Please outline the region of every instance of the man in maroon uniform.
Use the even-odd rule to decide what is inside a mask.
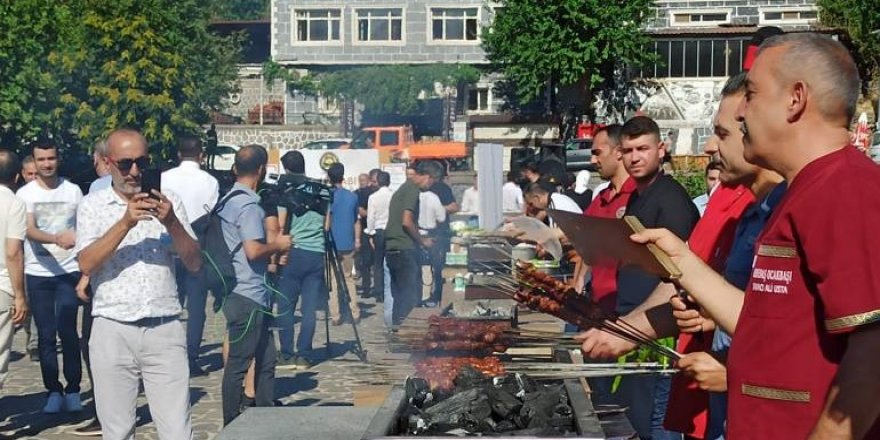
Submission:
[[[880,238],[872,229],[880,220],[880,200],[875,193],[880,184],[880,168],[849,144],[849,129],[861,83],[853,60],[842,44],[819,34],[799,33],[770,38],[762,46],[748,77],[747,93],[736,114],[744,134],[744,157],[754,164],[779,172],[790,186],[757,241],[754,267],[745,293],[729,285],[687,250],[687,246],[668,231],[650,230],[633,238],[641,242],[653,242],[674,258],[684,275],[678,280],[725,331],[735,334],[728,360],[729,413],[727,438],[735,439],[750,438],[880,438],[880,430],[875,422],[880,411],[878,363],[880,352],[880,270],[875,268]]]

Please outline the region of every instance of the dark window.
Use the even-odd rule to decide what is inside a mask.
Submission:
[[[681,41],[670,41],[670,55],[669,59],[670,69],[670,77],[684,77],[684,43]]]
[[[462,41],[475,41],[478,37],[478,8],[431,8],[432,30],[432,39],[437,40]]]
[[[659,41],[656,43],[658,58],[655,77],[670,77],[670,41]]]
[[[685,48],[684,73],[686,77],[696,77],[698,73],[699,58],[698,47],[698,41],[685,41]]]
[[[713,41],[709,40],[698,41],[698,77],[708,77],[713,76],[712,71],[712,54],[713,56],[712,47]]]
[[[399,132],[395,130],[396,131],[380,131],[380,146],[394,146],[399,144]]]
[[[341,20],[341,11],[334,9],[315,9],[313,10],[299,10],[295,12],[296,33],[297,41],[339,41],[341,36],[340,34]]]
[[[765,20],[781,20],[782,18],[782,12],[765,12],[764,15]]]

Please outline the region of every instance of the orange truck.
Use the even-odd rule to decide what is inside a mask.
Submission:
[[[347,148],[356,149],[367,149],[371,148],[379,150],[381,162],[400,161],[415,161],[429,159],[443,161],[447,163],[450,170],[460,170],[467,167],[469,157],[467,145],[463,142],[439,141],[415,141],[411,126],[382,126],[380,127],[363,127],[355,136]]]

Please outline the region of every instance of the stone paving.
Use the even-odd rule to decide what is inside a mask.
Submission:
[[[324,346],[327,340],[323,312],[318,311],[319,323],[314,341],[316,365],[306,371],[277,370],[275,383],[276,397],[285,406],[327,406],[352,405],[354,398],[352,386],[364,378],[364,366],[353,353],[354,333],[351,325],[330,326],[330,346]],[[86,411],[77,415],[45,415],[40,412],[46,398],[38,363],[32,362],[24,354],[25,334],[20,329],[14,338],[12,359],[8,378],[0,397],[0,438],[59,440],[78,439],[71,431],[87,422],[92,412],[90,385],[84,369],[83,394]],[[210,313],[210,301],[200,364],[208,370],[210,375],[191,379],[190,385],[195,439],[204,440],[216,437],[222,426],[221,397],[220,389],[222,377],[221,349],[224,321],[223,315]],[[382,304],[370,299],[361,299],[362,321],[357,327],[371,361],[382,357],[387,351],[385,331],[381,312]],[[158,439],[145,399],[142,394],[139,399],[136,439]]]

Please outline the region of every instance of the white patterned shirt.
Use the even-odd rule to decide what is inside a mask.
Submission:
[[[165,317],[179,315],[181,311],[175,277],[172,239],[165,227],[155,218],[140,222],[129,231],[116,250],[103,264],[92,273],[90,281],[94,292],[92,300],[92,315],[123,322],[132,322],[145,318]],[[111,227],[123,217],[128,204],[111,188],[87,195],[80,204],[77,216],[77,254],[104,235]],[[180,198],[172,192],[164,193],[171,201],[175,214],[189,235],[195,238]]]

